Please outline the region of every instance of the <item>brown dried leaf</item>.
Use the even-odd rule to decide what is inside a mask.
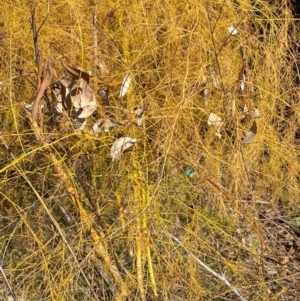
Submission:
[[[62,63],[62,64],[65,70],[68,74],[70,76],[75,80],[79,80],[81,78],[85,80],[88,85],[89,83],[90,75],[88,73],[84,72],[83,71],[72,67],[68,65],[63,62]]]
[[[43,60],[41,59],[39,64],[38,67],[37,83],[37,91],[39,90],[41,85],[42,79],[42,75],[44,68]]]
[[[53,77],[53,68],[50,60],[49,59],[47,66],[47,68],[45,76],[41,84],[37,93],[37,95],[32,108],[32,122],[34,123],[36,122],[37,114],[39,114],[40,120],[42,124],[43,118],[40,103],[45,91],[46,91],[47,87],[50,85]]]

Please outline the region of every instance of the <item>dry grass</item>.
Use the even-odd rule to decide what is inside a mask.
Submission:
[[[294,300],[299,294],[298,222],[299,172],[299,90],[296,82],[295,53],[290,49],[299,32],[291,15],[289,1],[200,1],[101,1],[96,7],[94,1],[50,1],[49,13],[37,36],[43,60],[53,59],[55,68],[59,75],[63,74],[62,59],[73,66],[92,71],[92,85],[95,92],[104,85],[110,92],[109,104],[104,104],[97,94],[98,111],[88,119],[86,130],[80,135],[71,129],[62,131],[47,128],[43,135],[46,142],[40,143],[25,113],[23,102],[29,103],[35,100],[37,70],[30,22],[31,10],[29,1],[18,1],[18,5],[5,1],[1,3],[0,20],[5,20],[0,26],[0,80],[4,81],[0,88],[1,156],[0,161],[1,251],[0,300],[9,300],[8,282],[17,300],[170,300],[238,300],[234,287],[247,300]],[[123,136],[140,138],[141,142],[117,161],[111,162],[108,151],[116,138]],[[88,133],[94,121],[110,114],[125,124],[97,138]],[[257,107],[263,116],[257,120],[257,134],[250,144],[242,144],[243,137],[253,124],[252,114]],[[38,28],[47,14],[47,1],[36,1],[35,15]],[[131,71],[131,86],[125,98],[118,99],[122,78]],[[207,124],[209,113],[217,114],[223,122],[219,138],[214,127]],[[146,109],[142,127],[135,126],[133,110],[138,104]],[[227,279],[232,287],[227,286],[198,264],[196,258]],[[98,47],[95,48],[93,17],[96,10]],[[247,74],[245,92],[240,89],[243,69]],[[232,36],[227,29],[232,23],[240,33]],[[106,72],[95,66],[95,55],[103,63]],[[244,105],[249,108],[249,116],[243,119]],[[190,167],[195,175],[191,178],[184,173]],[[212,73],[216,73],[217,89],[213,83]]]

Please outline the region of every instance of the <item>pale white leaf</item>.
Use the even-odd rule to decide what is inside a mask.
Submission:
[[[61,102],[58,102],[54,109],[55,112],[58,113],[62,113],[64,110],[63,106]]]
[[[78,118],[86,118],[92,115],[97,108],[97,105],[93,102],[91,102],[91,103],[83,108],[82,109],[81,113],[78,116]]]
[[[206,88],[205,90],[204,88],[203,95],[205,97],[206,97],[210,94],[210,90]]]
[[[117,126],[122,125],[122,123],[112,118],[110,118],[105,120],[101,119],[100,119],[94,123],[94,124],[91,131],[90,130],[90,134],[95,136],[98,137],[100,133],[105,133],[109,132],[110,129]]]
[[[249,114],[249,110],[247,106],[245,105],[243,109],[243,114],[248,115]]]
[[[256,135],[257,133],[257,126],[256,121],[254,121],[249,131],[246,132],[244,137],[242,141],[242,144],[247,144],[251,142],[252,142],[252,141]]]
[[[142,125],[142,121],[144,113],[144,109],[141,107],[136,107],[135,109],[134,107],[134,111],[136,119],[137,125],[140,126]]]
[[[260,118],[262,115],[260,111],[258,110],[260,109],[254,108],[254,110],[252,116],[253,119]],[[245,105],[243,110],[243,114],[247,115],[249,114],[249,110],[247,106]]]
[[[131,147],[141,139],[137,139],[129,137],[123,137],[118,139],[113,143],[113,144],[111,148],[110,154],[113,161],[120,158],[123,152],[127,149]]]
[[[232,25],[231,24],[228,28],[229,33],[232,35],[236,35],[240,32]]]
[[[206,88],[205,88],[203,92],[204,102],[205,107],[207,107],[209,102],[208,97],[210,93],[210,90]]]
[[[254,108],[254,111],[252,117],[252,118],[256,119],[254,118],[260,118],[262,115],[260,111],[256,108]]]
[[[216,128],[220,127],[222,124],[222,118],[217,115],[218,114],[210,113],[209,117],[208,118],[208,125],[213,126]]]
[[[74,110],[79,110],[81,107],[81,94],[82,93],[78,94],[73,97],[72,96],[72,101],[73,107],[76,109]]]
[[[117,126],[122,125],[122,123],[112,118],[109,118],[108,120],[107,118],[101,126],[101,131],[105,133],[109,132],[109,130]]]
[[[128,73],[124,78],[121,86],[119,98],[120,96],[120,98],[124,97],[127,92],[128,89],[130,85],[131,80],[130,73]]]
[[[33,107],[33,104],[35,103],[29,103],[31,104],[25,103],[24,105],[25,109],[28,109],[26,110],[31,111]],[[43,104],[40,105],[40,106],[42,110],[44,109],[45,105]]]
[[[242,75],[241,85],[240,86],[241,91],[244,91],[245,89],[245,85],[246,77],[244,73]]]
[[[98,137],[101,131],[101,126],[104,122],[104,121],[100,119],[101,120],[99,120],[94,123],[90,132],[90,134],[95,136]]]
[[[209,126],[213,126],[214,127],[216,131],[216,135],[220,138],[223,136],[220,133],[221,127],[223,123],[222,120],[222,118],[217,115],[213,113],[210,113],[208,120],[208,124]]]
[[[213,85],[217,90],[219,87],[219,83],[217,79],[217,77],[215,71],[212,71],[211,74],[212,79],[213,83]]]

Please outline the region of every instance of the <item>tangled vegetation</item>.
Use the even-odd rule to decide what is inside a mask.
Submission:
[[[1,1],[0,14],[0,197],[0,300],[173,300],[297,300],[300,295],[300,260],[299,171],[300,129],[298,24],[293,15],[291,0],[264,1],[260,0],[228,1],[171,0],[113,1],[53,0]],[[83,98],[92,103],[93,111],[85,110]]]

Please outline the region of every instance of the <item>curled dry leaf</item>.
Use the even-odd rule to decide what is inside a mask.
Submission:
[[[124,97],[126,94],[130,85],[131,80],[130,73],[129,73],[124,77],[121,87],[119,97],[120,98]]]
[[[75,80],[79,80],[81,77],[88,85],[89,83],[90,75],[87,73],[79,69],[75,68],[72,67],[68,65],[63,62],[62,63],[62,64],[65,70],[70,77]]]
[[[136,143],[140,141],[140,139],[138,139],[127,137],[123,137],[118,139],[113,143],[113,144],[111,148],[110,154],[113,161],[120,158],[123,152],[127,149],[131,147]]]
[[[39,90],[41,85],[43,72],[44,68],[44,64],[42,59],[41,59],[38,66],[37,84],[37,93],[38,91]]]
[[[144,113],[144,109],[141,107],[135,107],[134,110],[135,115],[136,119],[137,125],[140,126],[142,125],[142,121]]]
[[[45,91],[46,91],[47,88],[51,83],[53,76],[53,68],[50,60],[49,59],[47,66],[47,68],[45,76],[42,82],[39,87],[36,98],[35,100],[31,111],[32,115],[32,120],[33,124],[36,123],[36,119],[38,114],[41,122],[42,124],[43,118],[40,103]]]
[[[74,68],[62,62],[64,68],[67,73],[73,80],[73,81],[68,78],[63,78],[60,80],[61,86],[64,86],[66,90],[62,98],[62,102],[65,109],[68,110],[75,109],[77,118],[86,118],[92,115],[97,108],[97,106],[92,87],[89,84],[90,79],[90,75],[80,69]]]
[[[242,141],[242,144],[248,144],[253,141],[253,140],[257,133],[257,125],[255,120],[254,120],[252,125],[249,131],[247,131]]]

